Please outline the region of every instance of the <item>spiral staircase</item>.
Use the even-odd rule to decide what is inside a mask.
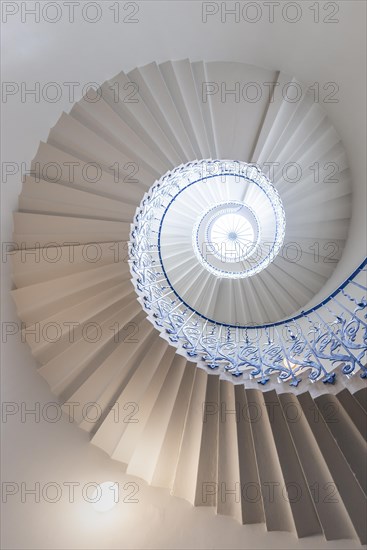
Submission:
[[[323,533],[326,539],[356,538],[366,544],[366,363],[366,264],[362,257],[350,270],[350,277],[325,294],[324,286],[337,266],[347,239],[351,208],[352,183],[343,144],[311,91],[283,73],[232,62],[191,63],[185,60],[149,65],[115,77],[76,103],[69,114],[63,113],[45,143],[41,143],[19,198],[19,211],[14,214],[13,295],[23,326],[23,335],[40,365],[39,370],[63,405],[63,411],[90,434],[92,443],[126,466],[127,472],[200,506],[215,506],[217,513],[230,516],[245,524],[264,523],[268,530],[293,531],[300,537]],[[265,222],[270,218],[254,186],[234,192],[227,181],[234,165],[245,164],[247,182],[264,178],[281,200],[285,222],[283,240],[265,268],[245,278],[218,277],[191,251],[192,223],[215,205],[246,200]],[[202,168],[202,159],[228,177],[177,201],[167,211],[167,198],[173,202],[172,181],[187,181],[187,170]],[[151,212],[166,216],[162,243],[157,245],[158,232]],[[243,96],[259,89],[253,83],[262,83],[259,96]]]

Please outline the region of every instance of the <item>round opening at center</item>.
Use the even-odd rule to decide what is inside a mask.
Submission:
[[[223,261],[233,263],[242,261],[247,256],[250,249],[253,245],[255,240],[254,230],[250,221],[246,218],[244,214],[230,213],[218,215],[211,224],[208,232],[209,242],[213,247],[213,251],[214,255]]]

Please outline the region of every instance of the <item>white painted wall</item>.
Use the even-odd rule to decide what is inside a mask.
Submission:
[[[276,10],[274,23],[269,23],[266,9],[262,4],[262,17],[258,23],[234,22],[232,17],[222,24],[219,13],[202,24],[202,3],[198,1],[139,1],[138,24],[112,23],[113,15],[109,8],[114,2],[102,1],[102,19],[94,24],[83,21],[77,8],[74,24],[67,23],[65,7],[61,1],[62,17],[59,23],[51,24],[43,19],[35,24],[28,15],[26,24],[21,22],[20,13],[11,16],[3,28],[2,79],[8,81],[44,84],[50,82],[80,82],[75,99],[80,99],[82,85],[91,81],[101,83],[117,73],[149,62],[189,57],[193,60],[236,60],[281,70],[308,83],[335,81],[339,86],[339,103],[324,104],[346,147],[354,178],[354,213],[347,250],[329,286],[336,286],[362,258],[365,250],[363,225],[365,202],[365,161],[366,139],[365,130],[366,4],[358,0],[340,1],[337,24],[321,22],[327,13],[321,1],[320,23],[313,23],[312,2],[297,2],[302,8],[302,19],[296,24],[287,23]],[[110,514],[99,515],[81,498],[80,489],[76,489],[76,502],[70,505],[65,490],[59,503],[33,503],[31,495],[23,505],[18,494],[3,504],[2,543],[3,548],[291,548],[359,548],[356,542],[327,543],[320,537],[299,541],[292,535],[280,533],[266,534],[263,526],[242,527],[229,518],[216,517],[213,510],[193,509],[188,503],[169,496],[167,491],[148,487],[136,479],[139,485],[138,504],[120,503]],[[26,482],[28,486],[38,481],[42,484],[52,481],[62,484],[73,481],[81,483],[111,479],[124,483],[129,479],[121,470],[121,466],[90,445],[85,434],[64,419],[53,424],[45,421],[35,422],[30,416],[25,423],[18,413],[3,423],[2,466],[2,481]],[[3,104],[3,160],[30,163],[40,140],[44,140],[63,110],[69,111],[71,106],[65,93],[58,103],[21,101],[18,94]],[[42,405],[56,400],[36,371],[36,366],[26,345],[15,335],[3,347],[2,400],[20,405],[23,400],[30,409],[37,401]],[[11,241],[12,211],[16,209],[22,179],[17,175],[2,184],[2,228],[4,241]],[[5,262],[3,268],[2,322],[17,322],[14,306],[8,294],[11,284],[9,263]]]

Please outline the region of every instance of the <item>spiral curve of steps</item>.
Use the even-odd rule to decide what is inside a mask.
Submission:
[[[297,243],[303,254],[298,262],[290,262],[280,254],[265,271],[245,281],[245,292],[249,297],[246,322],[254,324],[279,321],[303,310],[336,268],[349,231],[351,178],[342,144],[324,111],[300,83],[280,73],[237,63],[191,63],[187,60],[147,65],[107,81],[96,96],[92,92],[59,118],[45,143],[41,143],[19,197],[19,210],[14,216],[13,278],[16,289],[12,291],[25,338],[40,365],[39,371],[62,402],[64,412],[90,434],[92,443],[127,466],[127,471],[198,506],[214,506],[219,514],[231,516],[243,523],[264,523],[267,529],[293,531],[300,537],[323,533],[328,540],[357,537],[365,544],[366,480],[365,474],[366,394],[362,377],[339,377],[325,394],[325,385],[305,379],[300,387],[290,388],[272,381],[261,391],[256,379],[234,384],[228,378],[216,376],[198,368],[161,337],[138,302],[128,262],[128,242],[133,219],[144,194],[167,171],[198,158],[234,159],[271,165],[271,178],[283,201],[287,222],[285,243]],[[232,94],[223,102],[223,83],[236,90],[237,81],[266,83],[258,100],[245,101]],[[296,184],[284,178],[284,166],[296,163],[302,174]],[[303,90],[300,101],[286,100],[279,89]],[[321,185],[315,178],[315,165],[328,168]],[[338,165],[338,186],[333,180],[329,170]],[[318,241],[320,261],[314,262],[314,241]],[[195,281],[187,278],[188,292],[195,292]]]

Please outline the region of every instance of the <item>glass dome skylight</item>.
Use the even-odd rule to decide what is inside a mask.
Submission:
[[[238,278],[246,275],[246,260],[253,256],[260,241],[260,232],[258,219],[252,208],[240,201],[229,201],[213,205],[199,219],[194,227],[192,238],[194,251],[200,263],[210,272],[219,277],[229,277]],[[243,270],[234,269],[239,265],[243,265]]]

